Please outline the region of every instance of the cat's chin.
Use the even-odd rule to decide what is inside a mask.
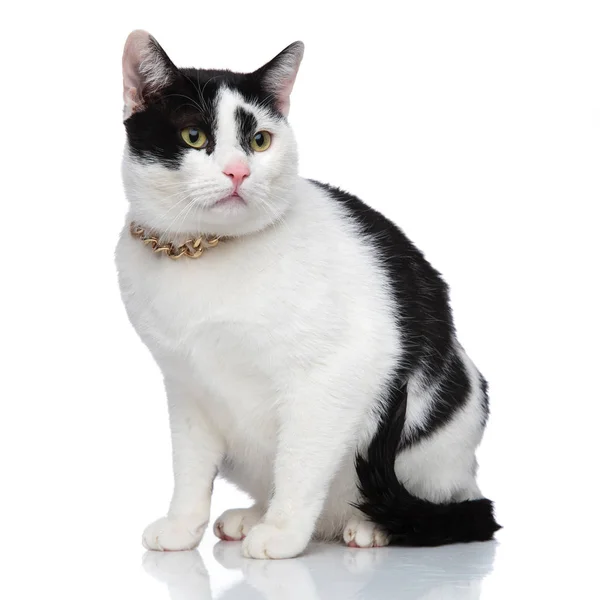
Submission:
[[[281,220],[282,216],[286,213],[293,197],[290,192],[287,202],[271,202],[267,204],[259,199],[253,198],[252,194],[237,194],[229,195],[218,200],[208,206],[204,206],[194,214],[190,216],[185,230],[192,233],[197,232],[228,237],[238,237],[254,234],[270,227]]]
[[[212,205],[209,210],[225,214],[235,212],[243,211],[247,206],[247,202],[237,194],[232,196],[228,196],[219,200]]]
[[[222,198],[214,203],[211,208],[216,209],[224,208],[224,207],[228,209],[232,207],[236,208],[240,208],[246,206],[247,204],[246,200],[243,197],[236,193]]]
[[[182,209],[182,215],[169,218],[169,211],[173,214],[173,210],[160,203],[139,202],[132,193],[128,222],[134,222],[147,229],[178,242],[182,237],[191,237],[199,235],[229,237],[238,237],[255,233],[264,229],[279,220],[287,208],[286,206],[269,207],[272,209],[266,211],[264,206],[246,197],[230,195],[201,203],[195,203],[189,207]]]
[[[218,222],[212,219],[207,219],[197,226],[196,231],[200,232],[206,235],[214,235],[222,237],[241,237],[258,233],[270,227],[276,222],[275,220],[255,219],[246,220],[238,222],[232,221],[226,223]]]

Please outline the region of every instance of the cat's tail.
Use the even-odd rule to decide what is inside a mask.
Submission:
[[[493,503],[486,498],[443,504],[438,504],[413,496],[396,477],[395,464],[406,413],[407,392],[405,386],[401,396],[401,401],[394,412],[379,429],[369,447],[366,457],[357,456],[356,467],[362,499],[356,506],[372,521],[384,528],[390,535],[392,544],[408,546],[436,546],[453,543],[490,540],[500,527],[494,518]]]

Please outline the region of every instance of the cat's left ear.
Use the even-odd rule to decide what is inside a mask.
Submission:
[[[145,108],[149,97],[168,85],[175,79],[178,70],[158,43],[149,33],[141,30],[136,30],[129,35],[126,41],[123,56],[123,69],[124,121],[135,112],[139,112]]]
[[[304,45],[301,41],[297,41],[286,48],[269,62],[255,72],[261,79],[261,84],[266,91],[274,96],[277,108],[284,116],[288,116],[290,105],[290,97],[292,90],[304,53]]]

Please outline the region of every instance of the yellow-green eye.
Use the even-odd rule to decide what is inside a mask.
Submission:
[[[266,131],[258,131],[252,138],[250,144],[252,149],[256,152],[262,152],[266,150],[270,147],[271,141],[271,135]]]
[[[199,149],[206,147],[207,143],[207,137],[205,133],[200,129],[196,127],[188,127],[181,130],[181,136],[185,143],[194,148]]]

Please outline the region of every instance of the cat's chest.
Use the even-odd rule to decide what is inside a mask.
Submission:
[[[247,363],[249,352],[253,357],[287,350],[281,347],[302,333],[310,319],[304,308],[298,309],[298,297],[305,298],[302,307],[310,306],[306,291],[302,293],[302,265],[296,263],[292,269],[285,256],[249,246],[246,252],[233,252],[226,248],[217,247],[199,259],[173,261],[164,256],[156,256],[147,248],[124,236],[117,247],[117,259],[121,292],[130,320],[140,336],[154,354],[172,352],[194,358],[197,364],[209,364],[217,359],[222,366],[239,363],[240,354]]]
[[[298,268],[293,278],[286,266],[273,259],[273,254],[248,260],[224,255],[222,260],[209,260],[205,257],[183,263],[172,262],[166,257],[155,256],[125,239],[120,242],[117,252],[120,288],[130,321],[161,367],[165,376],[173,376],[188,383],[199,396],[210,399],[206,406],[213,422],[227,436],[246,440],[245,432],[265,429],[264,440],[272,439],[275,425],[267,407],[288,367],[309,346],[301,339],[310,320],[289,301],[298,278]]]

